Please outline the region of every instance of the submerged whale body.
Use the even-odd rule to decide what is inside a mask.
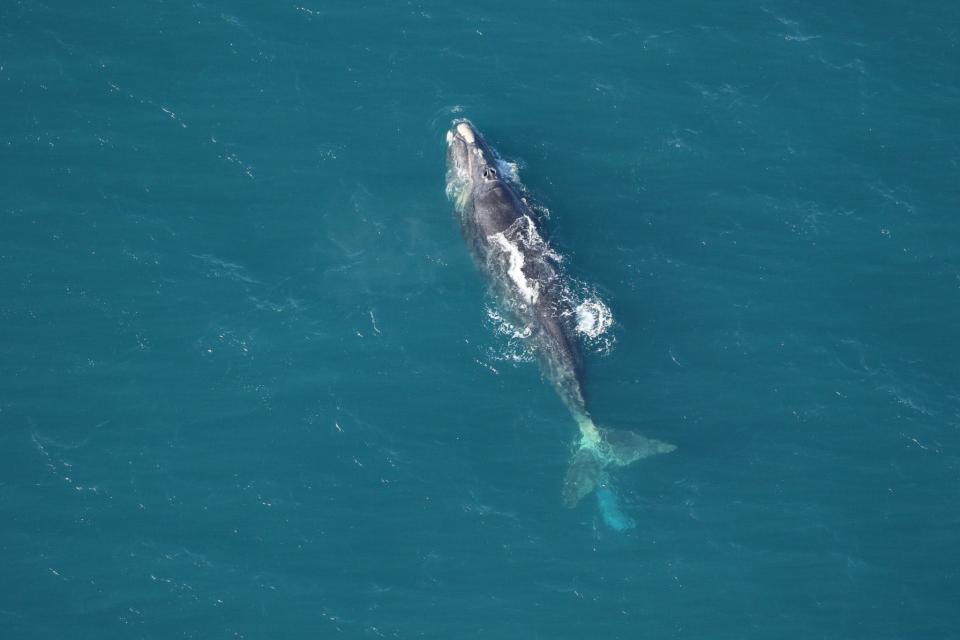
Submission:
[[[623,466],[652,455],[673,451],[677,447],[630,432],[596,427],[590,415],[582,390],[583,361],[578,338],[572,324],[575,314],[563,292],[564,282],[557,264],[557,257],[541,233],[534,214],[511,179],[501,173],[498,156],[469,121],[459,120],[447,133],[447,192],[454,204],[464,236],[475,260],[485,273],[495,294],[520,326],[527,327],[531,344],[542,369],[573,416],[580,433],[564,482],[562,495],[565,506],[574,507],[586,494],[607,484],[607,467]],[[604,499],[613,494],[600,492],[601,507]]]

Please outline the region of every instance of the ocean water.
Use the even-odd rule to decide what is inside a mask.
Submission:
[[[0,638],[960,638],[960,340],[960,6],[953,2],[483,2],[85,2],[5,0],[0,12]],[[472,120],[510,163],[548,216],[550,239],[574,277],[613,314],[611,327],[586,345],[586,389],[597,422],[678,444],[678,450],[613,472],[611,486],[568,511],[559,494],[576,426],[517,338],[497,323],[497,307],[465,248],[444,191],[444,132],[462,116]]]

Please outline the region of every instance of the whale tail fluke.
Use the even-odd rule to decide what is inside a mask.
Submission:
[[[578,422],[582,435],[565,477],[562,496],[565,507],[574,508],[585,495],[607,484],[607,468],[611,466],[620,467],[654,455],[672,452],[676,449],[675,445],[648,438],[634,432],[621,430],[597,428],[588,417],[579,417]]]

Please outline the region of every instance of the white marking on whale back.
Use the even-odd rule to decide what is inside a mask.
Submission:
[[[488,239],[506,253],[509,261],[508,274],[516,286],[524,300],[529,304],[534,304],[538,300],[540,292],[538,283],[529,281],[523,271],[525,260],[524,256],[520,249],[506,238],[502,231],[487,237]]]

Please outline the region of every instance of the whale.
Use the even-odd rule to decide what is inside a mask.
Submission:
[[[454,120],[446,134],[447,194],[452,203],[462,234],[475,262],[484,274],[492,292],[513,323],[521,327],[544,376],[553,386],[578,427],[571,449],[571,458],[562,484],[561,499],[566,507],[573,508],[587,495],[596,490],[602,506],[609,495],[609,470],[649,457],[674,451],[677,446],[644,436],[634,431],[601,427],[595,424],[584,394],[584,359],[575,323],[576,313],[569,295],[559,254],[553,249],[542,229],[542,221],[519,181],[472,123],[465,119]]]

